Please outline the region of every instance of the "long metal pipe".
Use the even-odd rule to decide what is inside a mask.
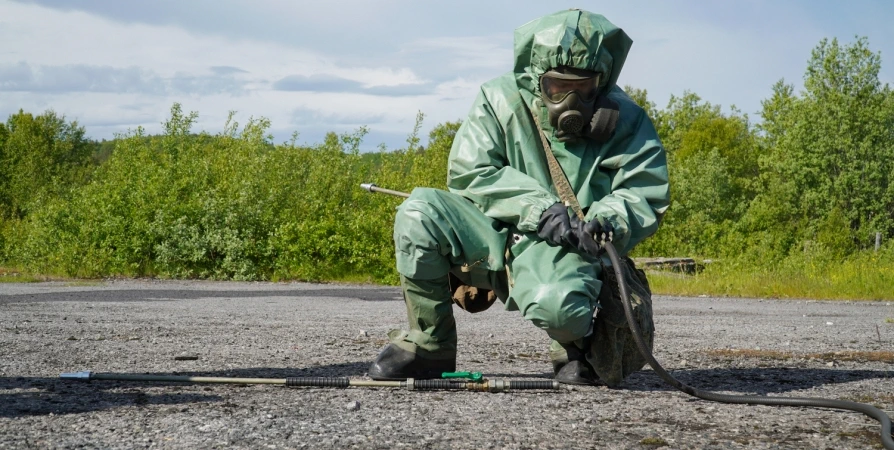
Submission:
[[[95,373],[88,371],[61,373],[60,379],[81,381],[104,380],[133,381],[142,382],[175,382],[198,383],[283,385],[290,387],[334,387],[341,388],[356,387],[399,388],[409,390],[462,390],[486,392],[506,392],[522,390],[556,390],[560,388],[559,383],[553,380],[488,380],[472,381],[453,379],[416,380],[412,378],[402,381],[388,381],[356,380],[345,377],[309,377],[263,378],[210,377],[192,376],[110,373]]]
[[[381,188],[377,186],[373,183],[365,183],[360,185],[361,187],[369,192],[374,192],[387,194],[400,197],[409,198],[410,194],[404,192],[387,189]]]

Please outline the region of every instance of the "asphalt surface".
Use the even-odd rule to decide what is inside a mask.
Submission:
[[[666,386],[650,369],[633,374],[620,389],[589,387],[517,393],[426,392],[385,389],[288,388],[279,386],[201,385],[99,381],[87,383],[59,380],[60,372],[80,371],[252,377],[333,376],[364,379],[369,364],[384,344],[388,330],[403,326],[405,310],[398,288],[348,285],[200,282],[116,281],[93,285],[56,283],[0,284],[0,448],[466,448],[470,449],[611,448],[758,448],[864,449],[878,446],[878,424],[861,414],[814,408],[790,408],[717,404],[693,399]],[[822,397],[869,402],[890,411],[894,408],[894,367],[887,361],[849,360],[844,352],[891,352],[894,348],[894,309],[890,303],[837,302],[655,297],[656,357],[681,380],[697,387],[730,393]],[[518,315],[496,307],[477,315],[456,311],[460,338],[459,370],[482,371],[490,378],[550,379],[547,336]],[[752,350],[750,355],[716,352],[723,349]]]

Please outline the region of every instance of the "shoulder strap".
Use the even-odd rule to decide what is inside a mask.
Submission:
[[[529,109],[540,136],[543,148],[547,159],[550,175],[560,198],[566,207],[570,207],[578,218],[583,222],[585,218],[579,203],[571,186],[564,172],[552,151],[549,141],[541,126],[538,118],[536,112]]]

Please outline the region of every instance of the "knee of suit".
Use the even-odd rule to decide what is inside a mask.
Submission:
[[[399,207],[395,217],[394,232],[394,239],[399,248],[407,251],[412,248],[421,248],[436,249],[440,244],[440,231],[437,224],[438,212],[426,201],[418,199],[409,199]]]
[[[531,321],[540,328],[544,329],[551,338],[562,343],[567,343],[582,338],[589,332],[593,316],[590,297],[587,293],[573,287],[566,283],[555,282],[540,285],[532,291],[534,298],[524,313],[525,318]]]
[[[450,264],[446,254],[449,250],[439,223],[440,214],[432,204],[424,199],[410,198],[400,206],[395,217],[394,234],[398,271],[403,275],[412,278],[429,279],[446,275],[450,268]]]

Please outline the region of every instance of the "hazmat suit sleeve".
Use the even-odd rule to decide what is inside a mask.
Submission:
[[[633,103],[624,93],[617,99],[621,105],[622,118],[614,138],[606,144],[610,149],[600,164],[600,169],[608,173],[611,179],[611,192],[590,205],[586,215],[587,221],[597,216],[611,221],[615,230],[613,242],[621,254],[626,254],[637,244],[657,231],[660,222],[670,203],[666,155],[653,124],[644,111]],[[630,119],[623,118],[626,112]]]
[[[455,137],[448,162],[448,187],[450,191],[463,196],[474,202],[486,216],[514,225],[521,232],[534,232],[542,212],[560,200],[549,189],[530,176],[510,166],[507,154],[505,133],[488,98],[482,91],[478,96],[466,121],[462,124]],[[531,139],[530,135],[518,139]],[[532,143],[522,145],[537,145]]]

